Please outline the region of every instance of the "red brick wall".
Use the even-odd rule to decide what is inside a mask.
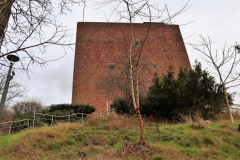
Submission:
[[[178,25],[167,25],[160,23],[143,23],[133,24],[133,32],[130,28],[128,23],[111,23],[79,22],[77,28],[74,69],[73,81],[72,104],[83,103],[92,105],[97,108],[97,112],[106,111],[106,102],[110,103],[117,97],[123,95],[123,92],[118,87],[111,85],[111,81],[121,81],[125,76],[116,78],[117,72],[122,68],[120,64],[124,63],[126,60],[126,49],[130,43],[132,38],[132,33],[134,33],[135,39],[139,41],[143,46],[140,61],[143,69],[140,75],[141,88],[142,94],[145,94],[151,84],[154,73],[158,73],[158,75],[164,74],[170,65],[171,65],[176,72],[180,67],[191,69],[190,63],[188,57],[182,38],[180,30]],[[114,69],[110,69],[108,65],[114,65]],[[147,36],[146,41],[143,41],[146,34]]]

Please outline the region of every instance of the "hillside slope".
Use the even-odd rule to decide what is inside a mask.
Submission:
[[[69,124],[65,123],[57,125],[53,127],[45,127],[26,130],[16,134],[0,136],[0,159],[8,160],[17,159],[34,159],[38,160],[47,159],[111,159],[151,159],[153,160],[168,159],[240,159],[240,132],[237,131],[237,124],[233,124],[226,122],[216,122],[209,124],[206,128],[202,128],[195,125],[185,124],[162,124],[150,122],[145,122],[146,144],[142,146],[138,145],[139,133],[136,118],[127,118],[123,116],[119,117],[110,117],[89,119],[84,125],[75,123]]]

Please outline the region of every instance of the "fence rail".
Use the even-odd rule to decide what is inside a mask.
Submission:
[[[70,123],[71,122],[75,122],[80,120],[82,124],[84,122],[84,118],[89,114],[82,113],[78,113],[69,115],[62,116],[58,116],[47,114],[36,113],[34,114],[33,123],[33,127],[35,127],[37,123],[38,124],[40,125],[44,123],[45,124],[49,124],[47,125],[53,126],[55,123],[60,122],[66,122]]]
[[[7,134],[7,133],[9,134],[17,132],[24,129],[29,128],[29,126],[30,122],[29,124],[30,119],[22,119],[24,120],[12,121],[11,121],[0,123],[0,134]]]
[[[68,122],[66,123],[74,122],[78,122],[83,124],[87,117],[91,118],[97,116],[102,117],[111,113],[113,113],[111,111],[107,111],[105,112],[93,114],[78,113],[67,115],[62,116],[58,116],[47,114],[38,113],[34,113],[33,118],[34,119],[26,119],[15,121],[11,121],[0,123],[0,134],[9,134],[18,132],[24,129],[28,129],[30,127],[45,126],[43,125],[53,126],[58,123],[61,122]],[[116,113],[115,116],[116,118]]]

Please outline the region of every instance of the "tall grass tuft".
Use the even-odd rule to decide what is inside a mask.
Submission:
[[[204,128],[208,128],[208,126],[210,122],[211,121],[205,121],[202,116],[200,112],[198,111],[196,111],[193,115],[189,114],[189,115],[180,114],[180,116],[184,121],[186,123],[191,125],[195,128],[200,128],[198,129]]]

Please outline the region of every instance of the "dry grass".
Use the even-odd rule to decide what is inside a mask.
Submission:
[[[181,151],[174,146],[169,146],[165,148],[164,148],[162,152],[165,153],[164,156],[161,157],[164,159],[175,159],[180,160],[184,160],[188,157],[183,156],[185,155],[181,153]]]
[[[194,127],[199,128],[208,128],[208,126],[210,122],[211,121],[207,121],[202,118],[201,113],[199,113],[198,111],[196,112],[192,115],[191,114],[187,115],[180,114],[181,118],[183,119],[185,123],[190,124]]]
[[[221,114],[220,117],[216,122],[225,122],[223,123],[230,122],[231,121],[228,113],[223,113],[225,114]],[[240,123],[240,115],[238,114],[233,114],[234,121],[237,123]]]
[[[106,160],[117,159],[151,159],[149,160],[158,159],[207,159],[212,157],[218,159],[234,159],[240,155],[235,151],[240,150],[235,147],[240,147],[239,134],[236,130],[236,125],[227,125],[216,123],[209,125],[203,120],[200,114],[194,114],[193,116],[185,115],[182,116],[186,123],[190,124],[194,127],[184,124],[164,124],[149,122],[144,122],[146,137],[146,146],[137,145],[139,138],[139,131],[137,117],[119,116],[94,117],[90,119],[82,125],[75,123],[60,123],[53,127],[44,127],[37,129],[30,130],[22,137],[20,141],[8,147],[5,147],[4,153],[0,147],[0,160],[2,155],[6,159],[42,159],[80,159],[84,160],[93,159]],[[205,128],[207,124],[208,129],[194,129],[197,128]],[[225,152],[230,152],[226,156]]]
[[[189,124],[193,124],[194,122],[193,118],[191,114],[188,115],[180,114],[180,117],[183,119],[185,123]]]
[[[100,123],[97,117],[89,117],[88,122],[89,123],[85,123],[84,126],[98,126]]]
[[[78,123],[60,123],[55,126],[55,127],[57,131],[62,131],[60,132],[65,131],[74,130],[78,128],[79,128],[80,124]]]
[[[138,126],[138,122],[136,118],[127,116],[120,116],[116,117],[112,116],[109,116],[108,119],[109,122],[104,125],[104,129],[109,130],[117,130],[128,129]]]
[[[108,115],[110,116],[102,117],[92,117],[89,119],[88,119],[87,123],[84,124],[84,126],[98,126],[103,125],[103,128],[106,130],[115,130],[130,129],[134,127],[138,126],[138,122],[136,117],[133,116],[133,117],[125,115],[117,116],[117,117],[114,115]]]
[[[35,132],[35,131],[27,133],[25,137],[17,143],[10,149],[11,155],[15,159],[34,159],[38,159],[40,158],[35,155],[40,155],[44,153],[46,157],[49,157],[48,152],[45,151],[49,149],[47,147],[46,149],[46,144],[50,143],[54,144],[55,142],[56,144],[60,143],[65,136],[66,132],[70,132],[72,130],[79,128],[79,124],[73,123],[60,123],[53,127],[54,128],[45,127],[44,126],[42,130]]]
[[[35,155],[40,153],[38,149],[37,151],[33,146],[29,145],[31,141],[30,139],[25,139],[27,140],[24,140],[18,143],[11,148],[11,156],[15,158],[13,159],[24,159],[22,160],[28,159],[32,159],[34,160]]]

